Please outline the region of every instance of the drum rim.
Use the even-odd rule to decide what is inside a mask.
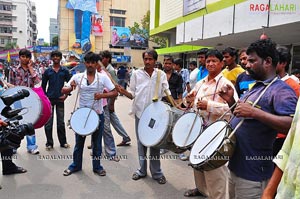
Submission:
[[[190,146],[193,145],[201,134],[203,130],[203,118],[194,112],[189,112],[187,113],[186,113],[180,116],[176,122],[172,130],[172,139],[175,145],[180,148],[185,148]],[[196,114],[196,117],[200,119],[200,129],[199,133],[196,138],[192,143],[188,144],[185,146],[176,145],[179,144],[174,141],[177,139],[174,139],[175,134],[174,131],[176,128],[177,123],[178,125],[179,120],[183,118],[184,116],[188,115],[191,114],[195,116]]]
[[[216,123],[221,122],[225,123],[227,127],[228,125],[230,128],[230,125],[228,121],[224,120],[216,120],[216,121],[207,126],[198,137],[196,141],[194,143],[193,147],[192,147],[190,155],[189,160],[192,164],[193,165],[202,165],[208,160],[206,159],[198,163],[194,164],[193,164],[191,160],[194,159],[194,154],[192,154],[193,148],[197,142],[198,140],[205,131],[206,130],[211,126]],[[210,154],[209,158],[211,158],[215,153],[219,148],[220,150],[220,145],[221,147],[223,142],[222,141],[214,151],[212,154]],[[223,140],[225,138],[224,136]]]
[[[88,109],[89,112],[91,109],[91,114],[95,115],[96,113],[98,120],[99,118],[99,117],[96,111],[91,108],[87,107],[82,107],[80,108],[79,108],[72,113],[70,119],[70,126],[73,131],[77,134],[83,136],[91,135],[92,134],[96,131],[99,126],[99,121],[96,126],[96,127],[92,130],[93,131],[87,134],[78,133],[73,127],[74,127],[74,124],[72,128],[72,119],[74,115],[74,113],[80,110],[87,109]]]

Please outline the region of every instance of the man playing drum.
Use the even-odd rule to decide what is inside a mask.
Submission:
[[[135,116],[135,126],[137,138],[138,146],[138,152],[140,168],[136,171],[134,173],[132,177],[133,180],[138,180],[147,176],[147,147],[142,144],[139,139],[138,134],[138,126],[142,113],[147,106],[150,105],[154,97],[158,98],[153,100],[160,100],[164,95],[164,91],[169,89],[166,75],[164,72],[160,71],[160,82],[156,90],[156,86],[158,73],[158,69],[155,69],[155,65],[158,55],[155,50],[146,50],[142,55],[145,67],[143,69],[135,70],[132,75],[130,81],[129,92],[120,86],[117,86],[118,91],[122,94],[133,100],[132,111]],[[159,160],[160,153],[160,149],[150,147],[150,157],[151,155],[150,164],[152,178],[160,184],[166,184],[166,179],[162,172],[161,167],[160,158]],[[156,92],[159,96],[154,96]],[[157,90],[157,92],[154,91]]]
[[[117,96],[117,92],[115,89],[115,87],[109,78],[105,75],[97,72],[97,63],[100,58],[96,53],[90,52],[85,55],[84,59],[86,68],[85,72],[74,75],[70,80],[65,87],[62,88],[62,93],[67,94],[74,90],[77,85],[79,88],[79,108],[83,108],[86,107],[92,109],[97,113],[99,117],[93,122],[99,122],[99,127],[93,132],[92,137],[92,151],[93,155],[92,158],[93,172],[98,175],[105,176],[106,172],[101,165],[100,162],[102,151],[102,138],[104,126],[104,118],[103,111],[102,98],[108,98]],[[64,176],[68,176],[75,172],[82,170],[82,160],[84,144],[86,136],[76,134],[76,141],[73,154],[73,162],[63,173]],[[104,88],[107,88],[108,92],[103,93]]]
[[[214,122],[222,115],[229,110],[229,107],[225,100],[218,95],[218,93],[224,85],[231,85],[233,88],[233,84],[223,76],[221,72],[223,65],[223,57],[221,53],[217,50],[209,50],[206,54],[206,67],[208,71],[208,76],[203,79],[199,81],[186,98],[186,102],[190,105],[187,107],[192,107],[196,111],[203,117],[204,123],[204,127],[206,127]],[[227,187],[228,177],[228,172],[227,167],[224,165],[216,169],[209,171],[201,171],[194,169],[194,174],[196,186],[197,188],[189,190],[185,192],[184,196],[188,197],[195,196],[209,196],[209,198],[218,199],[224,199],[228,193]],[[235,99],[238,99],[236,91],[234,93]],[[229,119],[229,116],[227,115],[225,119]]]
[[[296,108],[297,98],[293,90],[285,83],[276,77],[276,67],[278,60],[278,55],[276,49],[276,44],[269,39],[265,40],[259,40],[251,44],[247,49],[248,61],[246,68],[249,73],[257,82],[247,93],[245,93],[237,104],[233,112],[235,116],[230,123],[233,129],[240,125],[236,130],[235,136],[237,141],[234,153],[229,162],[230,175],[229,188],[230,198],[243,199],[259,199],[271,176],[274,168],[273,160],[273,144],[275,140],[277,132],[287,133],[291,125],[292,119]],[[231,105],[236,102],[232,97],[232,87],[224,87],[221,96]],[[265,92],[255,106],[251,106],[263,92]],[[278,159],[283,157],[274,157]]]

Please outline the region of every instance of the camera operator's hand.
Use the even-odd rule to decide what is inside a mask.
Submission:
[[[3,126],[7,126],[8,124],[2,120],[0,118],[0,127]]]

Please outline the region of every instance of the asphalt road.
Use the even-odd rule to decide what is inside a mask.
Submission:
[[[14,162],[19,166],[26,168],[28,172],[23,174],[4,176],[0,175],[0,183],[2,186],[0,193],[0,199],[16,199],[14,198],[31,199],[35,198],[44,199],[60,199],[71,198],[73,199],[92,198],[186,198],[182,195],[186,189],[195,187],[192,168],[187,166],[188,161],[184,162],[176,158],[175,154],[171,152],[166,153],[169,158],[162,161],[162,169],[167,179],[167,183],[163,185],[159,185],[156,181],[152,180],[149,170],[147,178],[142,179],[135,181],[131,179],[133,173],[138,167],[136,138],[134,128],[134,119],[128,115],[129,109],[132,102],[125,97],[119,96],[116,105],[116,111],[123,125],[132,139],[131,146],[125,147],[117,147],[117,153],[122,161],[117,162],[106,160],[102,160],[102,164],[107,172],[107,176],[101,177],[94,174],[92,170],[90,151],[85,147],[84,151],[83,170],[65,178],[62,174],[71,162],[75,138],[74,133],[71,129],[67,128],[67,138],[72,147],[68,149],[60,148],[57,137],[55,127],[53,132],[54,142],[54,150],[50,151],[45,151],[45,135],[43,127],[36,131],[38,147],[39,145],[40,155],[32,155],[26,152],[26,141],[24,140],[17,154],[14,158]],[[65,122],[69,119],[75,103],[75,93],[66,100]],[[113,130],[116,144],[123,139]],[[90,144],[90,138],[87,138],[86,145]]]

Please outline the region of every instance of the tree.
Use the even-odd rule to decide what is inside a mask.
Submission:
[[[156,36],[150,36],[149,38],[150,22],[150,13],[149,9],[142,19],[141,21],[141,25],[135,21],[133,27],[128,26],[131,32],[131,34],[138,34],[144,37],[144,38],[148,38],[148,40],[153,42],[157,44],[162,48],[165,48],[167,43],[167,39],[166,37]]]
[[[59,38],[58,36],[54,36],[52,39],[52,44],[51,42],[52,46],[58,46],[58,42]]]
[[[46,42],[44,42],[43,46],[48,47],[50,46],[50,44]]]
[[[4,50],[16,49],[18,46],[16,42],[9,42],[5,45]]]

